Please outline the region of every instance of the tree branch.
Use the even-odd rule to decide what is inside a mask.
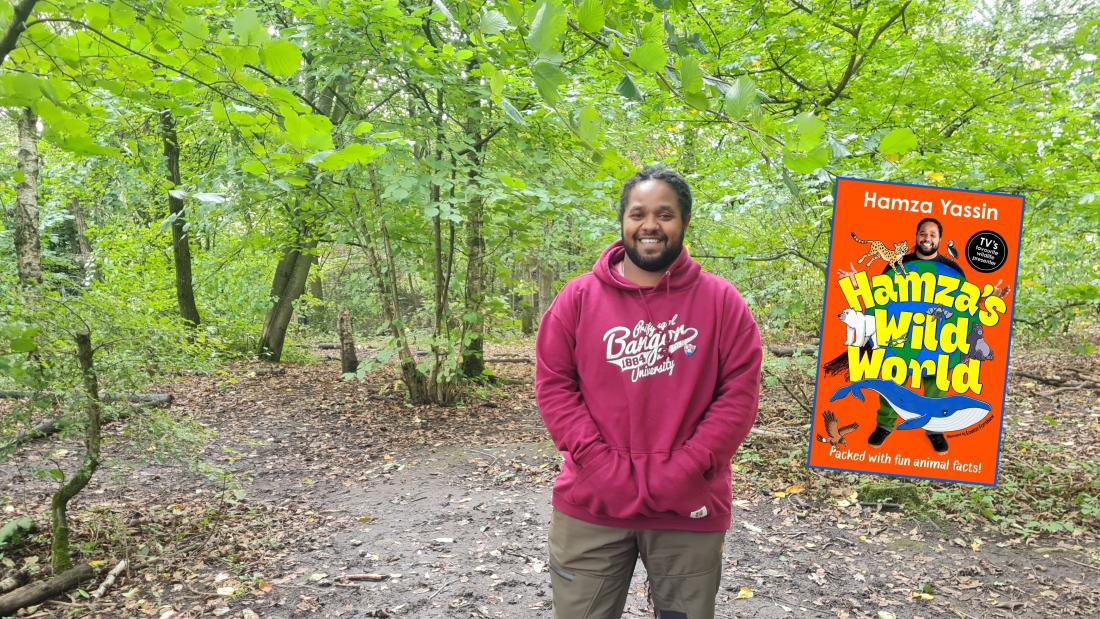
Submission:
[[[832,90],[832,94],[821,103],[819,107],[826,107],[839,99],[843,91],[851,79],[857,72],[866,59],[868,54],[877,42],[881,35],[902,16],[912,0],[907,0],[888,20],[877,29],[863,53],[858,52],[858,36],[861,29],[857,27],[851,34],[856,40],[856,49],[850,59],[844,74]]]
[[[114,39],[97,29],[80,20],[59,17],[37,20],[26,25],[26,29],[38,24],[47,23],[68,23],[88,31],[117,47],[158,65],[168,70],[205,87],[225,98],[247,106],[257,105],[254,101],[250,102],[222,90],[215,85],[185,71],[165,63],[161,60],[148,55],[132,48]],[[278,115],[276,111],[261,105],[259,106],[272,114]]]
[[[24,1],[14,6],[12,18],[2,39],[0,39],[0,65],[2,65],[7,56],[15,47],[22,32],[26,29],[25,22],[29,16],[38,0],[22,0]]]

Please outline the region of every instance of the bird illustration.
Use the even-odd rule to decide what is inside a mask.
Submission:
[[[823,415],[824,417],[826,436],[817,435],[817,438],[820,442],[829,443],[834,447],[842,444],[848,446],[844,436],[854,431],[859,427],[858,423],[852,423],[842,427],[838,427],[838,421],[835,414],[831,410],[826,410]]]
[[[947,245],[947,249],[949,254],[952,258],[958,258],[958,252],[956,248],[953,240],[949,240]]]

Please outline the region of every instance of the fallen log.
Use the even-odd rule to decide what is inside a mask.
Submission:
[[[0,595],[5,594],[21,587],[27,583],[29,577],[26,571],[21,570],[8,577],[0,580]]]
[[[106,394],[100,397],[102,402],[120,402],[124,401],[133,403],[144,404],[150,404],[156,406],[165,406],[170,405],[173,401],[173,396],[169,394],[127,394],[123,395],[111,394]],[[24,399],[38,397],[44,395],[63,398],[68,396],[61,394],[41,393],[16,391],[0,391],[0,398],[15,399]]]
[[[67,422],[62,418],[54,418],[45,420],[26,432],[17,436],[6,444],[0,447],[0,453],[6,453],[32,441],[50,436],[61,431],[67,426]],[[125,396],[113,396],[109,394],[102,397],[100,401],[111,401],[118,402],[124,399],[129,402],[156,406],[167,406],[173,402],[173,396],[169,394],[132,394]],[[17,397],[21,398],[34,397],[34,394],[23,392],[0,392],[0,397]],[[121,414],[113,420],[123,419],[129,415]]]
[[[16,611],[34,605],[39,604],[67,591],[92,578],[95,572],[89,564],[83,564],[68,570],[46,581],[41,581],[29,584],[4,595],[0,596],[0,616],[14,615]]]
[[[0,454],[6,453],[34,440],[46,437],[59,432],[67,425],[62,418],[53,418],[40,423],[30,430],[19,435],[0,448]]]

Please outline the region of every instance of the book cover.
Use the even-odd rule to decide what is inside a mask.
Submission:
[[[838,178],[834,191],[834,210],[808,459],[810,467],[985,485],[996,485],[1024,201],[1023,196],[842,178]]]

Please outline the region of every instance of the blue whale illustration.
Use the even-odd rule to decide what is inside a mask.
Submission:
[[[933,432],[945,432],[961,430],[974,425],[983,419],[991,410],[990,405],[974,398],[960,395],[955,395],[938,398],[925,397],[907,389],[891,381],[876,379],[866,379],[841,388],[831,396],[830,401],[835,401],[851,395],[861,401],[865,401],[861,389],[874,391],[884,398],[904,421],[896,427],[902,430],[923,428]]]

